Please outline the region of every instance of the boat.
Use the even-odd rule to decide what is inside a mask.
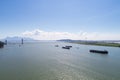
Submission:
[[[72,48],[72,46],[65,46],[68,47]]]
[[[61,48],[65,49],[70,49],[70,47],[65,47],[67,46]]]
[[[4,42],[1,42],[0,40],[0,48],[3,48],[4,46]]]
[[[107,54],[108,54],[108,51],[106,50],[90,50],[90,52],[95,53]]]
[[[55,47],[59,47],[59,45],[55,45]]]

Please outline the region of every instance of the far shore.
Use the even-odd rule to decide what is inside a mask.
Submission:
[[[79,44],[90,45],[103,46],[116,47],[120,47],[120,44],[118,43],[113,43],[101,42],[96,42],[92,43],[88,42],[70,42],[73,43]]]
[[[87,40],[76,40],[66,39],[62,39],[57,41],[61,41],[66,42],[79,44],[90,45],[103,46],[116,47],[120,47],[120,42],[119,44],[120,40],[100,40],[102,41],[98,40],[100,41]]]

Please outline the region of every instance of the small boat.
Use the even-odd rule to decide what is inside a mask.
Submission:
[[[65,49],[70,49],[70,47],[65,47],[67,46],[61,48]]]
[[[72,46],[65,46],[68,47],[72,48]]]
[[[0,40],[0,48],[3,48],[4,46],[4,42],[1,42]]]
[[[95,53],[107,54],[108,54],[108,51],[106,50],[90,50],[90,52]]]
[[[55,47],[59,47],[59,45],[55,45]]]

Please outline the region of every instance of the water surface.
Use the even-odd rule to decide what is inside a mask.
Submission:
[[[120,48],[112,47],[95,46],[85,45],[73,44],[69,43],[55,42],[41,42],[37,43],[27,43],[20,46],[18,45],[20,44],[14,44],[6,45],[4,48],[0,49],[0,80],[120,80]],[[109,55],[90,53],[89,50],[91,49],[98,49],[103,50],[105,49],[109,51]],[[63,49],[61,47],[66,45],[70,45],[74,46],[69,50]],[[59,47],[55,47],[55,45],[59,45]]]

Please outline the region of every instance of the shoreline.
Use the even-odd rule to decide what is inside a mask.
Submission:
[[[102,46],[115,47],[120,47],[120,44],[118,43],[112,43],[100,42],[95,43],[85,42],[69,42],[71,43],[80,44],[87,45],[91,45]]]

